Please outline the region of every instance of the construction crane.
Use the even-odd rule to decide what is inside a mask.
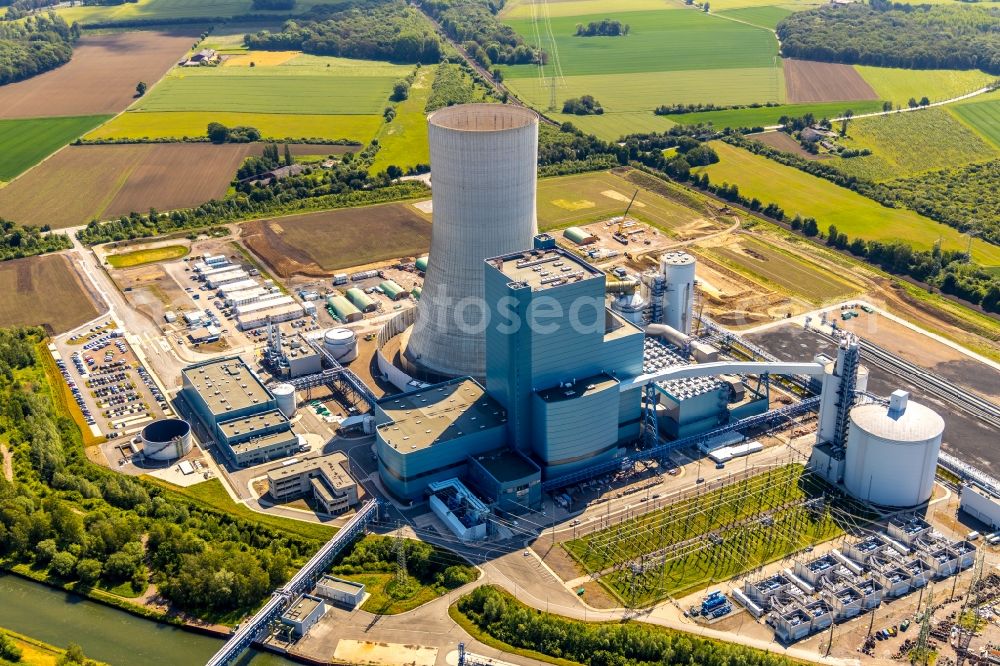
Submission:
[[[613,238],[624,245],[628,245],[629,241],[628,237],[625,232],[625,223],[629,212],[638,194],[639,189],[636,190],[629,202],[629,203],[620,219],[616,230],[613,235]]]

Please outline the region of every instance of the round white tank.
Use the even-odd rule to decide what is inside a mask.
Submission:
[[[283,383],[273,387],[272,392],[276,399],[278,408],[285,417],[289,419],[293,417],[296,411],[296,401],[295,388],[291,384]]]
[[[643,317],[643,313],[647,306],[646,302],[638,292],[630,294],[626,293],[620,294],[613,299],[611,306],[612,310],[628,321],[638,326],[642,326],[644,322]]]
[[[357,337],[354,331],[350,329],[341,327],[337,327],[327,331],[324,336],[324,346],[329,353],[340,363],[348,363],[358,357],[358,346]]]
[[[503,104],[468,104],[443,108],[428,115],[433,207],[432,239],[422,293],[417,308],[416,321],[406,349],[407,358],[433,373],[450,376],[485,377],[485,327],[478,324],[487,309],[484,302],[484,259],[530,249],[537,231],[536,206],[538,115],[529,109]]]
[[[150,460],[165,461],[180,458],[187,454],[191,448],[191,431],[190,424],[182,419],[170,418],[163,418],[150,423],[143,428],[140,435],[143,445],[143,457]]]
[[[860,405],[851,410],[845,463],[844,484],[849,493],[859,499],[890,507],[911,507],[927,501],[931,496],[945,421],[938,414],[926,406],[893,396],[894,404],[903,406],[894,410],[878,404]]]
[[[660,256],[660,268],[666,282],[666,289],[663,302],[663,323],[687,335],[691,333],[691,318],[693,306],[696,263],[694,256],[682,251],[673,251]]]

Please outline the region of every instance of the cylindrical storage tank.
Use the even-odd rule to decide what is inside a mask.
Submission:
[[[385,295],[391,300],[396,301],[405,298],[409,295],[407,291],[400,286],[399,284],[392,280],[385,280],[379,285]]]
[[[140,435],[143,445],[143,456],[147,459],[159,461],[173,460],[184,456],[191,450],[191,428],[189,423],[181,419],[171,418],[163,418],[148,424],[142,429]]]
[[[638,326],[643,326],[643,313],[647,306],[646,302],[641,295],[635,292],[629,293],[625,291],[612,300],[611,309],[625,319],[630,322]]]
[[[424,273],[427,269],[428,263],[428,256],[423,256],[416,259],[415,265],[417,270]]]
[[[902,406],[895,409],[878,404],[868,404],[855,407],[851,410],[845,463],[844,484],[849,493],[859,499],[889,507],[911,507],[927,501],[931,496],[945,421],[936,412],[925,406],[893,395],[893,404]]]
[[[422,293],[422,287],[416,286],[410,292],[414,299],[419,301]]]
[[[358,344],[356,334],[352,330],[345,328],[334,328],[327,331],[324,336],[324,347],[338,362],[347,363],[354,360],[358,355]]]
[[[293,417],[296,411],[296,401],[295,388],[291,384],[284,383],[273,386],[272,393],[275,397],[278,409],[285,417],[289,419]]]
[[[338,295],[336,296],[331,296],[327,298],[327,303],[332,315],[344,322],[353,322],[363,319],[363,313],[343,296]]]
[[[374,312],[378,307],[375,301],[371,298],[361,289],[355,287],[347,290],[346,295],[347,299],[362,312]]]
[[[682,251],[668,252],[661,256],[660,263],[661,272],[666,282],[666,289],[662,305],[663,309],[663,323],[687,335],[691,333],[691,320],[694,296],[695,270],[696,263],[694,256]]]
[[[468,104],[443,108],[428,115],[433,207],[432,239],[423,291],[406,352],[410,360],[430,371],[441,375],[485,377],[485,328],[481,321],[488,309],[484,303],[484,259],[530,249],[537,231],[536,206],[538,115],[530,109],[503,104]]]

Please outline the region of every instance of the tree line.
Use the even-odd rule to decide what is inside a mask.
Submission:
[[[76,22],[71,26],[53,12],[29,16],[22,21],[0,21],[0,85],[23,80],[65,64],[72,56],[73,44],[80,35],[80,30]]]
[[[0,218],[0,261],[27,257],[65,249],[72,247],[72,242],[66,234],[52,233],[44,233],[49,231],[48,227],[39,227],[27,225],[19,225],[12,221]]]
[[[776,29],[784,56],[831,62],[917,69],[981,69],[992,74],[1000,74],[1000,8],[992,7],[899,4],[880,0],[872,0],[867,4],[859,2],[843,6],[827,6],[792,14],[781,21]]]
[[[307,14],[285,22],[280,32],[261,31],[245,35],[244,42],[249,49],[272,50],[299,50],[313,54],[369,59],[379,59],[411,63],[437,63],[441,56],[441,46],[437,35],[419,11],[399,0],[348,0],[337,4],[316,6]]]
[[[134,593],[144,592],[151,582],[176,608],[207,620],[252,610],[289,577],[290,567],[304,562],[322,543],[321,538],[309,538],[248,520],[170,492],[148,482],[112,471],[87,461],[78,425],[65,413],[57,410],[51,398],[63,389],[58,383],[50,385],[44,370],[44,332],[39,328],[0,329],[0,421],[13,454],[14,481],[0,476],[0,564],[5,567],[24,565],[82,593],[93,587],[131,586]],[[53,382],[62,381],[53,368]]]
[[[757,103],[737,105],[726,105],[710,103],[692,103],[686,104],[678,103],[670,105],[660,105],[654,109],[654,115],[680,115],[699,112],[742,109],[751,108],[768,108],[782,106],[777,102],[767,102],[765,103]]]
[[[509,26],[502,23],[497,15],[504,5],[504,0],[421,0],[420,7],[438,22],[449,37],[462,44],[476,62],[487,70],[494,64],[511,64],[546,63],[546,54],[542,50],[526,43],[522,37]]]
[[[715,641],[670,629],[636,622],[606,623],[589,623],[541,612],[522,604],[504,591],[494,586],[481,586],[459,600],[457,608],[474,626],[492,638],[508,645],[591,666],[685,666],[692,663],[701,666],[790,666],[793,662],[785,657],[749,647]]]

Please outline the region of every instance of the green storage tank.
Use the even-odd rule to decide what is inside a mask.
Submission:
[[[421,296],[422,292],[422,287],[418,286],[416,287],[415,287],[411,290],[411,294],[415,300],[419,300]]]
[[[376,302],[359,288],[355,287],[347,290],[346,295],[347,299],[359,310],[366,313],[375,311],[378,307]]]
[[[428,256],[424,256],[417,258],[415,263],[417,270],[422,272],[426,272],[428,264]]]
[[[389,298],[394,301],[396,301],[407,298],[409,294],[406,290],[402,288],[399,284],[392,280],[384,280],[379,286],[383,293]]]
[[[363,319],[363,313],[346,298],[340,295],[336,295],[327,297],[327,304],[330,309],[332,315],[344,322],[353,322]]]

